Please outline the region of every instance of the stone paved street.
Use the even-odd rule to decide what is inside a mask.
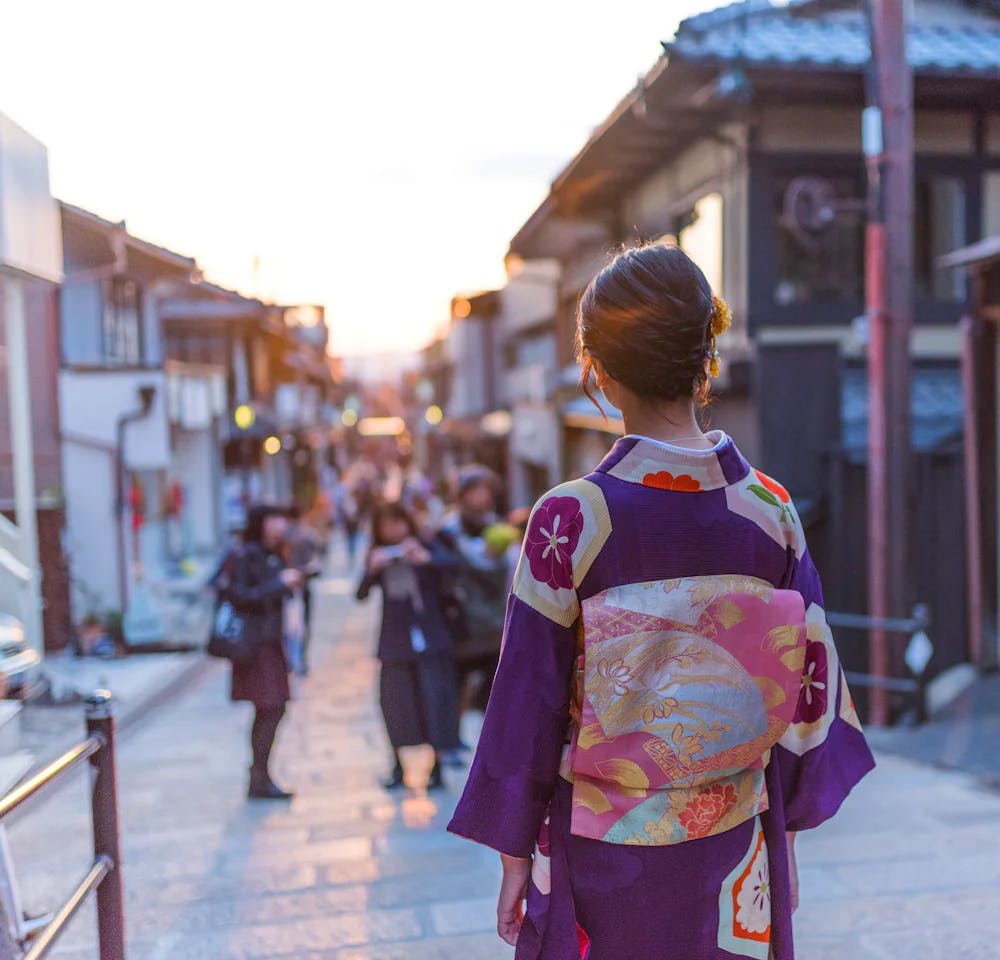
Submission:
[[[511,956],[492,931],[497,868],[492,853],[449,837],[443,829],[460,785],[461,774],[452,774],[450,792],[430,797],[418,787],[399,797],[388,797],[376,784],[386,767],[384,742],[374,698],[375,664],[369,659],[376,606],[356,607],[348,578],[332,576],[321,583],[313,674],[304,685],[281,734],[275,770],[299,794],[291,805],[248,804],[244,799],[249,709],[227,703],[226,667],[214,663],[177,698],[127,733],[119,752],[130,960],[489,960]],[[839,820],[801,841],[803,907],[797,920],[800,960],[983,960],[1000,956],[1000,856],[1000,796],[963,777],[885,756],[878,771],[852,796]],[[15,824],[11,834],[29,910],[53,906],[88,860],[86,802],[82,779]],[[93,908],[83,910],[54,955],[63,960],[95,960]],[[427,757],[418,751],[411,758],[415,783],[426,773]]]

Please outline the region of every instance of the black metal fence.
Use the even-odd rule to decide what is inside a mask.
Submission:
[[[915,649],[916,659],[911,659],[906,649],[895,650],[889,661],[906,663],[909,675],[903,676],[879,676],[858,671],[845,670],[846,679],[853,688],[880,689],[900,696],[910,703],[916,723],[924,723],[928,718],[927,689],[928,676],[927,667],[934,648],[927,642],[930,651],[924,659]],[[830,628],[867,632],[877,631],[897,639],[897,645],[902,646],[901,641],[906,640],[906,647],[913,645],[915,640],[922,635],[925,642],[930,620],[928,606],[918,603],[914,607],[910,618],[879,618],[866,615],[828,612],[826,618]]]
[[[123,895],[120,862],[120,849],[115,758],[115,735],[111,695],[106,691],[98,691],[86,700],[86,739],[69,750],[0,799],[0,822],[44,790],[63,778],[82,763],[89,761],[92,769],[92,817],[94,860],[86,874],[44,927],[32,936],[22,960],[43,960],[89,894],[96,890],[100,960],[125,960]]]

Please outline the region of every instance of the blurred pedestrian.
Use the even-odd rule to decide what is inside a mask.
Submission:
[[[499,480],[487,467],[472,465],[459,470],[456,485],[456,503],[444,519],[437,539],[455,554],[459,562],[450,585],[451,602],[449,612],[456,638],[455,652],[462,708],[485,710],[499,656],[503,627],[510,566],[506,551],[507,546],[487,537],[487,531],[498,526],[499,518],[496,511]]]
[[[308,650],[311,631],[313,603],[312,582],[321,572],[319,541],[303,517],[301,510],[294,505],[288,512],[289,524],[285,541],[285,554],[288,567],[298,570],[302,575],[301,585],[293,590],[285,605],[285,630],[286,654],[292,671],[299,676],[306,676],[308,672]]]
[[[383,604],[377,654],[381,662],[380,701],[392,753],[393,770],[384,787],[392,790],[404,785],[404,771],[399,750],[404,747],[430,743],[436,755],[428,786],[433,789],[444,786],[441,759],[442,752],[458,748],[458,714],[452,638],[442,610],[441,573],[452,559],[433,544],[421,540],[413,517],[400,503],[387,503],[376,508],[372,523],[373,546],[368,555],[365,572],[357,591],[358,600],[365,600],[376,585],[382,590]]]
[[[277,731],[290,697],[288,666],[284,649],[284,607],[287,600],[303,583],[303,573],[286,565],[284,554],[288,522],[285,510],[276,506],[256,505],[250,508],[242,545],[230,555],[220,576],[220,594],[246,622],[245,630],[254,647],[254,656],[246,662],[232,662],[231,700],[252,702],[255,712],[251,732],[252,765],[250,769],[248,796],[254,799],[288,799],[293,795],[277,786],[270,775],[269,762]]]
[[[579,307],[579,337],[585,390],[595,383],[622,414],[627,432],[593,473],[551,490],[533,510],[509,606],[503,655],[468,785],[449,828],[500,852],[503,868],[497,930],[523,960],[577,957],[677,959],[793,957],[792,916],[799,895],[793,836],[830,818],[873,764],[822,608],[822,591],[795,508],[783,486],[752,468],[726,434],[701,430],[696,411],[719,367],[715,340],[728,326],[728,308],[711,290],[701,270],[677,247],[653,245],[620,253],[589,285]]]

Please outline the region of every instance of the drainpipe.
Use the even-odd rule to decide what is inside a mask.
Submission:
[[[119,416],[116,422],[116,488],[115,511],[118,530],[119,556],[119,574],[122,610],[127,606],[128,594],[128,579],[125,567],[125,535],[122,526],[125,510],[125,476],[126,470],[124,445],[126,429],[129,424],[145,419],[151,411],[156,391],[155,385],[142,385],[138,389],[140,409]],[[137,551],[133,560],[139,570],[140,562]]]

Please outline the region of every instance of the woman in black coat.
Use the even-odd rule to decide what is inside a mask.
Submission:
[[[287,527],[287,515],[278,507],[256,506],[250,509],[242,546],[232,554],[226,564],[220,592],[247,621],[246,628],[256,647],[256,654],[249,662],[232,664],[231,700],[252,702],[256,710],[251,732],[252,763],[247,796],[256,799],[288,799],[293,795],[279,788],[270,777],[268,765],[277,730],[290,698],[289,671],[283,644],[284,623],[283,612],[285,600],[301,582],[302,574],[297,570],[287,569],[282,554]]]
[[[443,787],[440,753],[459,747],[457,697],[451,633],[443,612],[440,577],[443,569],[455,561],[448,555],[419,541],[416,525],[410,514],[399,503],[388,503],[377,508],[372,521],[373,547],[368,556],[365,573],[357,592],[358,600],[365,600],[374,586],[382,588],[383,607],[377,654],[381,664],[380,693],[381,707],[393,753],[394,770],[385,786],[391,790],[403,785],[404,775],[399,748],[428,743],[435,749],[435,761],[429,784],[431,788]]]

